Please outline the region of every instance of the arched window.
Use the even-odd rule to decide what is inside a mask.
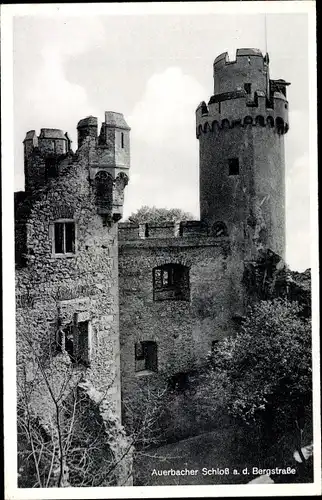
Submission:
[[[225,223],[220,221],[221,222],[216,222],[213,226],[213,232],[214,236],[218,237],[223,236],[228,236],[228,232],[227,227]]]
[[[106,172],[100,171],[95,175],[95,191],[96,203],[99,210],[103,213],[109,213],[112,209],[113,185],[113,180],[110,174]]]
[[[190,301],[189,267],[179,264],[170,264],[167,264],[154,268],[153,273],[153,296],[155,301],[168,300],[177,300]]]
[[[212,122],[212,131],[213,131],[217,132],[219,128],[219,125],[218,120],[217,122],[216,120]]]
[[[158,370],[157,342],[151,341],[143,341],[135,343],[135,371],[138,372],[148,371],[151,372],[157,372]]]
[[[265,121],[264,117],[259,115],[259,116],[256,117],[255,122],[256,124],[261,126],[265,126]]]
[[[283,134],[284,130],[284,121],[281,117],[277,117],[275,123],[276,123],[276,127],[278,134]]]
[[[274,127],[274,118],[272,116],[268,116],[267,119],[267,125],[272,128]]]

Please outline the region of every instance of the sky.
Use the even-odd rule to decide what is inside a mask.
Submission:
[[[227,50],[233,60],[237,48],[254,47],[270,53],[270,78],[282,78],[292,83],[288,90],[290,130],[286,136],[286,205],[287,247],[286,260],[292,269],[302,271],[310,266],[310,190],[309,123],[308,24],[307,14],[267,14],[265,35],[265,16],[261,14],[221,14],[105,15],[77,16],[76,6],[73,14],[54,16],[15,16],[13,23],[14,152],[15,162],[15,190],[24,189],[22,142],[27,130],[35,129],[39,134],[40,128],[60,128],[69,133],[75,150],[77,141],[76,128],[78,121],[88,115],[97,116],[100,123],[104,120],[104,111],[111,110],[123,113],[131,129],[131,159],[130,182],[126,189],[124,212],[125,217],[143,205],[183,209],[192,213],[195,218],[199,218],[198,142],[195,135],[195,109],[202,100],[209,101],[213,88],[212,64],[215,57]]]

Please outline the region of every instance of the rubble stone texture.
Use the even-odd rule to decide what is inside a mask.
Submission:
[[[99,133],[97,117],[86,117],[78,123],[78,149],[73,153],[69,137],[60,130],[43,128],[38,137],[35,131],[28,131],[24,140],[25,160],[25,192],[15,193],[16,241],[16,316],[18,376],[28,364],[30,375],[37,356],[49,364],[53,354],[53,345],[60,344],[61,351],[67,349],[67,331],[73,332],[74,348],[79,350],[81,342],[75,333],[80,323],[87,325],[86,359],[74,364],[75,373],[81,373],[93,388],[106,396],[117,415],[121,417],[121,399],[140,402],[140,391],[149,384],[154,388],[162,387],[175,376],[201,367],[215,342],[233,333],[249,302],[256,295],[251,290],[252,263],[268,248],[283,259],[285,251],[285,194],[284,135],[288,129],[288,106],[285,80],[270,80],[268,58],[255,49],[238,49],[235,61],[229,61],[226,53],[218,56],[214,63],[214,93],[207,104],[203,101],[196,110],[196,132],[200,147],[200,198],[201,220],[155,226],[147,224],[118,223],[123,213],[124,190],[128,182],[130,162],[130,130],[122,114],[107,111]],[[186,272],[184,294],[175,279],[162,283],[162,291],[156,289],[156,269],[170,269]],[[74,223],[74,233],[68,236],[66,226],[61,240],[65,250],[57,254],[57,223]],[[155,346],[152,370],[144,366],[146,353],[142,344]],[[140,344],[142,348],[140,370],[137,360]],[[47,408],[45,395],[40,407]]]

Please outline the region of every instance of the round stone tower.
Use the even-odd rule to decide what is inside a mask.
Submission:
[[[247,253],[260,248],[268,248],[285,257],[285,180],[284,135],[288,129],[288,102],[286,96],[286,87],[290,84],[282,80],[271,80],[269,76],[269,58],[256,49],[237,49],[236,61],[229,61],[227,53],[219,55],[214,62],[214,93],[207,104],[203,101],[198,107],[196,113],[197,136],[199,140],[200,160],[200,204],[201,220],[208,223],[212,233],[219,235],[225,233],[231,237],[232,242],[242,246]]]

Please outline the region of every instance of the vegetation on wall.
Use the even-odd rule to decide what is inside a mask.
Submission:
[[[194,216],[190,213],[182,210],[178,208],[170,208],[172,209],[144,206],[143,206],[136,211],[132,213],[128,218],[128,222],[130,222],[138,224],[143,223],[158,224],[170,222],[177,222],[181,221],[194,220]]]

